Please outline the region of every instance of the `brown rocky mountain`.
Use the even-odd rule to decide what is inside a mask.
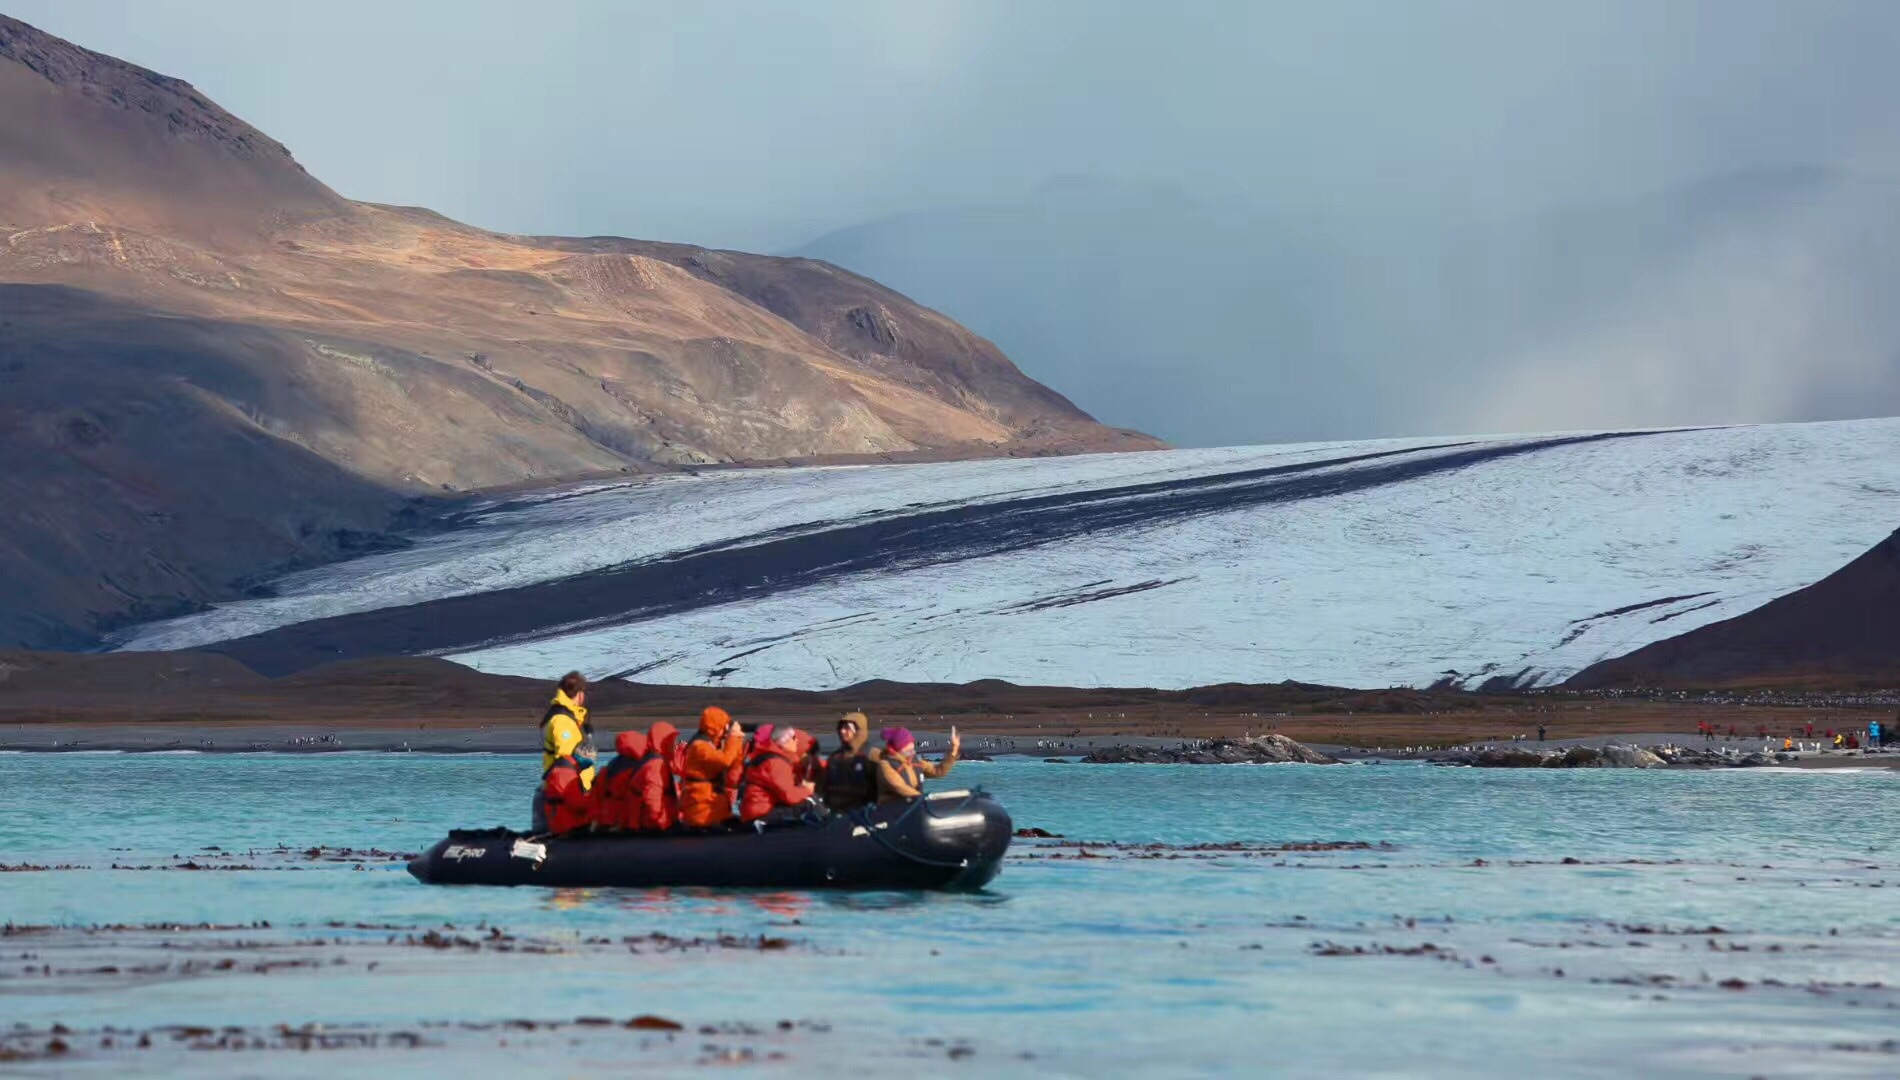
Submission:
[[[0,525],[0,643],[78,646],[121,621],[230,596],[249,577],[367,545],[417,511],[416,497],[614,471],[758,460],[1055,453],[1157,447],[1150,437],[1103,427],[961,325],[873,282],[824,263],[612,238],[567,239],[493,234],[420,209],[350,202],[307,174],[282,146],[179,81],[81,48],[0,15],[0,496],[22,511]]]
[[[1900,686],[1900,531],[1826,578],[1736,617],[1708,625],[1589,667],[1564,684],[1568,687],[1595,689],[1619,687],[1698,688],[1729,686],[1876,686],[1886,688]]]

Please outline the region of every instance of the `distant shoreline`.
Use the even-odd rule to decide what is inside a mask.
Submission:
[[[173,721],[133,723],[56,721],[0,724],[0,752],[161,754],[168,753],[317,755],[339,753],[419,753],[435,755],[504,755],[529,757],[539,752],[532,723],[339,724],[316,722]],[[1034,759],[1077,756],[1112,747],[1175,748],[1194,741],[1177,737],[1123,736],[1074,737],[987,730],[965,732],[963,745],[967,754]],[[1779,767],[1797,769],[1900,769],[1900,753],[1892,750],[1876,755],[1848,752],[1805,753]],[[1550,749],[1581,745],[1621,744],[1700,746],[1699,738],[1690,733],[1605,733],[1520,745]],[[1371,749],[1316,743],[1311,747],[1345,762],[1432,762],[1454,753],[1458,747],[1404,753],[1405,747]],[[926,756],[939,755],[947,745],[948,731],[918,731]],[[1759,749],[1758,743],[1740,740],[1725,745]],[[602,753],[609,753],[610,735],[598,739]],[[826,745],[832,742],[829,731],[819,733]]]
[[[1745,752],[1762,749],[1765,733],[1814,740],[1829,729],[1862,730],[1875,719],[1892,725],[1900,693],[1849,688],[1630,693],[1494,692],[1404,688],[1364,690],[1295,683],[1219,685],[1185,690],[1024,686],[993,680],[956,684],[873,682],[824,691],[645,684],[602,679],[589,692],[599,749],[609,753],[615,733],[664,721],[690,729],[703,707],[718,704],[750,729],[763,723],[807,729],[828,740],[841,713],[862,710],[876,729],[897,724],[925,733],[931,753],[941,749],[954,725],[971,752],[1071,756],[1111,747],[1179,747],[1201,740],[1279,734],[1342,758],[1427,758],[1445,747],[1512,743],[1560,747],[1580,740],[1699,746],[1698,725],[1739,733],[1715,744]],[[305,753],[344,750],[533,754],[551,683],[544,680],[489,675],[434,657],[390,657],[326,665],[298,675],[271,680],[218,653],[92,653],[0,652],[0,750],[189,750]]]
[[[439,754],[539,754],[536,725],[531,720],[522,722],[461,724],[436,722],[424,724],[375,723],[180,721],[121,723],[101,721],[0,722],[0,752],[99,752],[152,753],[175,752],[316,754],[344,752],[409,752]],[[1033,732],[998,733],[986,732],[963,735],[965,753],[1036,757],[1081,755],[1092,749],[1117,745],[1178,746],[1184,741],[1175,737],[1055,737]],[[935,757],[948,746],[948,730],[916,731],[924,754]],[[603,754],[611,754],[612,734],[624,727],[646,727],[645,723],[622,725],[610,720],[596,724],[596,745]],[[829,729],[815,730],[826,746],[836,741]]]

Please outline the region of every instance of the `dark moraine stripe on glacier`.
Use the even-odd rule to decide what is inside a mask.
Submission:
[[[1259,506],[1323,498],[1397,484],[1498,460],[1575,444],[1647,436],[1658,432],[1616,432],[1487,445],[1454,443],[1198,477],[942,508],[784,530],[522,587],[315,620],[209,646],[271,676],[330,661],[367,656],[449,652],[634,622],[810,586],[849,575],[938,565],[1037,547],[1113,530],[1134,528]],[[1324,472],[1351,463],[1358,468]]]

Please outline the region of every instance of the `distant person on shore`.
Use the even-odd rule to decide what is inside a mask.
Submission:
[[[748,823],[796,816],[814,796],[814,789],[800,783],[797,775],[808,749],[808,736],[794,728],[787,727],[775,731],[767,744],[755,750],[747,760],[739,795],[741,820]]]
[[[882,733],[884,749],[878,763],[879,803],[902,801],[920,796],[922,792],[921,782],[925,778],[940,778],[948,774],[960,758],[960,739],[955,729],[951,730],[949,750],[939,762],[933,764],[917,755],[915,738],[907,728],[886,728]]]
[[[863,712],[849,712],[840,717],[836,729],[841,746],[824,760],[815,781],[816,792],[832,812],[845,813],[877,802],[877,750],[867,748],[869,737],[869,719]]]
[[[680,754],[678,807],[681,825],[689,828],[704,829],[726,825],[733,819],[731,771],[743,763],[746,746],[744,729],[721,708],[714,706],[703,709],[697,731]]]
[[[574,772],[582,795],[590,794],[595,777],[595,752],[592,728],[585,703],[587,686],[585,678],[577,671],[571,671],[562,677],[544,714],[540,728],[543,752],[543,782],[537,790],[533,808],[533,828],[535,832],[546,832],[553,824],[544,805],[556,765],[564,760]]]
[[[1883,744],[1883,729],[1881,724],[1877,719],[1869,723],[1867,730],[1867,745],[1869,749],[1879,749]]]
[[[1540,723],[1537,728],[1538,740],[1541,743],[1545,742],[1547,733],[1546,725]]]

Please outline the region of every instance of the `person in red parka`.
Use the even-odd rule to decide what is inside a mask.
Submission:
[[[814,788],[798,783],[798,774],[809,749],[809,737],[793,728],[777,730],[771,741],[747,760],[740,791],[740,810],[742,820],[748,823],[768,817],[782,808],[798,807],[814,796]]]
[[[633,783],[635,822],[631,827],[646,831],[661,831],[672,828],[679,818],[675,780],[675,765],[678,752],[677,741],[678,731],[673,725],[664,721],[653,724],[646,738],[646,754],[640,761]]]
[[[621,732],[615,739],[616,756],[596,778],[594,790],[598,798],[595,821],[603,828],[625,830],[638,829],[637,783],[636,775],[641,762],[648,753],[648,735],[640,732]]]
[[[563,755],[557,758],[544,774],[542,791],[544,808],[547,816],[547,832],[561,834],[585,828],[594,820],[594,796],[582,781],[582,768],[572,756]]]
[[[773,723],[762,723],[747,737],[744,753],[739,761],[729,770],[727,783],[730,789],[735,792],[735,798],[743,779],[747,764],[755,754],[762,753],[768,749],[772,741],[775,728]]]

